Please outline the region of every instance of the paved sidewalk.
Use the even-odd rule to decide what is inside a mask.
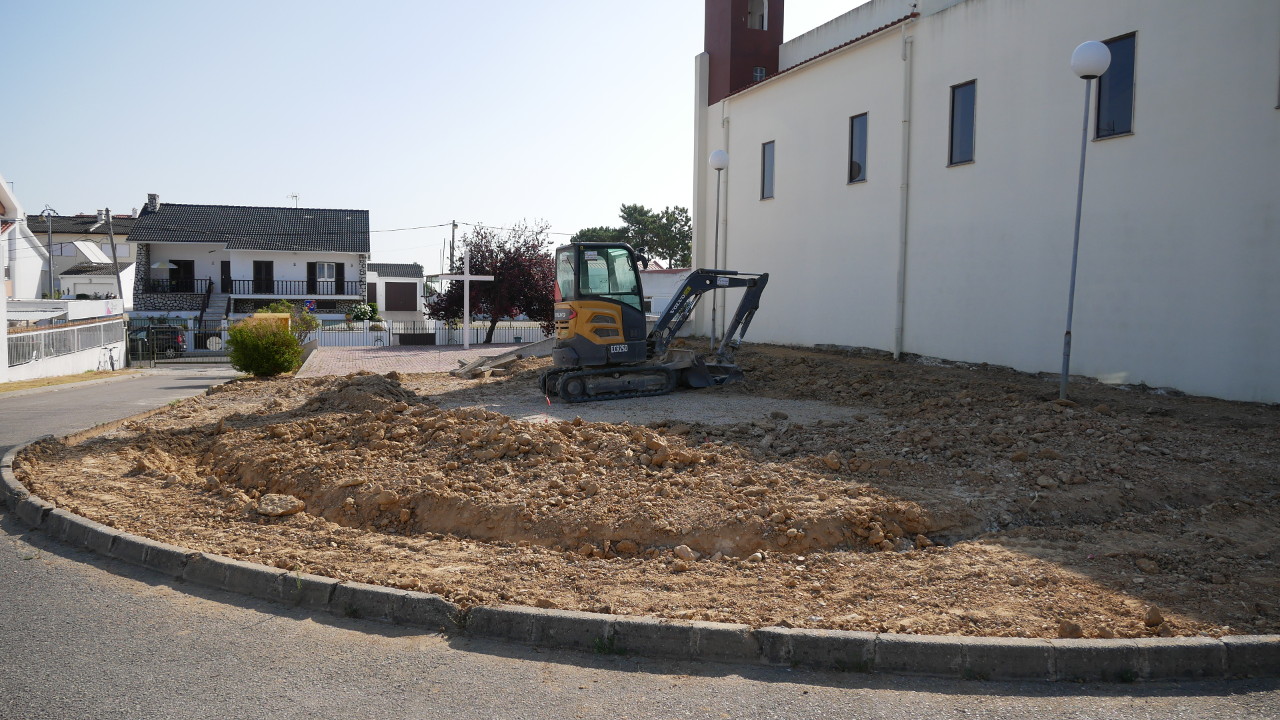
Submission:
[[[500,354],[523,344],[492,344],[488,345],[473,345],[468,351],[459,346],[324,347],[316,349],[297,373],[296,377],[315,377],[345,375],[362,370],[383,374],[393,371],[404,373],[447,372],[477,358]]]

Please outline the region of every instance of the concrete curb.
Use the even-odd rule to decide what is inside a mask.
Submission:
[[[1201,679],[1280,676],[1280,635],[1098,640],[1058,640],[909,635],[770,627],[753,629],[745,625],[684,621],[512,606],[478,606],[465,610],[437,595],[297,573],[191,550],[124,533],[57,508],[33,494],[15,478],[13,463],[19,448],[12,449],[0,461],[0,496],[22,524],[60,541],[192,583],[309,610],[425,628],[433,632],[606,654],[813,668],[823,670],[925,675],[971,679],[1129,682],[1137,680]]]

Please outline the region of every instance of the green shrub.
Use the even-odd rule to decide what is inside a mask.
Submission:
[[[292,303],[286,300],[276,300],[264,308],[263,312],[278,313],[287,313],[291,315],[290,330],[300,343],[305,343],[309,335],[320,327],[320,320],[315,315],[308,311],[304,305]]]
[[[276,375],[294,370],[301,366],[302,349],[298,339],[287,330],[273,323],[241,323],[234,324],[229,330],[228,353],[231,364],[236,369],[259,377]]]

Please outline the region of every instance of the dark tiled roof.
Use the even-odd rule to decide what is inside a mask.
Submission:
[[[229,206],[161,203],[157,210],[144,209],[129,236],[130,242],[197,242],[225,244],[228,249],[248,250],[350,252],[369,253],[369,211],[361,210]]]
[[[395,278],[408,278],[421,279],[424,275],[424,269],[419,263],[369,263],[367,269],[372,272],[377,273],[379,277],[384,278],[394,277]]]
[[[59,233],[108,236],[108,230],[106,221],[99,223],[97,215],[79,215],[77,216],[51,216],[52,232]],[[113,232],[117,237],[130,234],[137,219],[132,217],[113,217],[111,223]],[[42,233],[48,231],[50,225],[42,215],[27,215],[27,224],[32,233],[38,236]]]
[[[115,269],[113,263],[82,262],[63,271],[58,275],[65,276],[115,276]],[[120,269],[122,272],[133,264],[131,263],[122,263]]]

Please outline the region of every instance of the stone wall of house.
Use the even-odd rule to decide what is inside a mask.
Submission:
[[[139,299],[146,296],[146,286],[150,277],[150,252],[148,243],[139,243],[136,247],[135,272],[134,277],[133,296],[135,300],[135,309],[145,309],[138,305]]]
[[[134,303],[134,311],[201,311],[205,296],[201,293],[147,293],[139,294],[135,292]]]

